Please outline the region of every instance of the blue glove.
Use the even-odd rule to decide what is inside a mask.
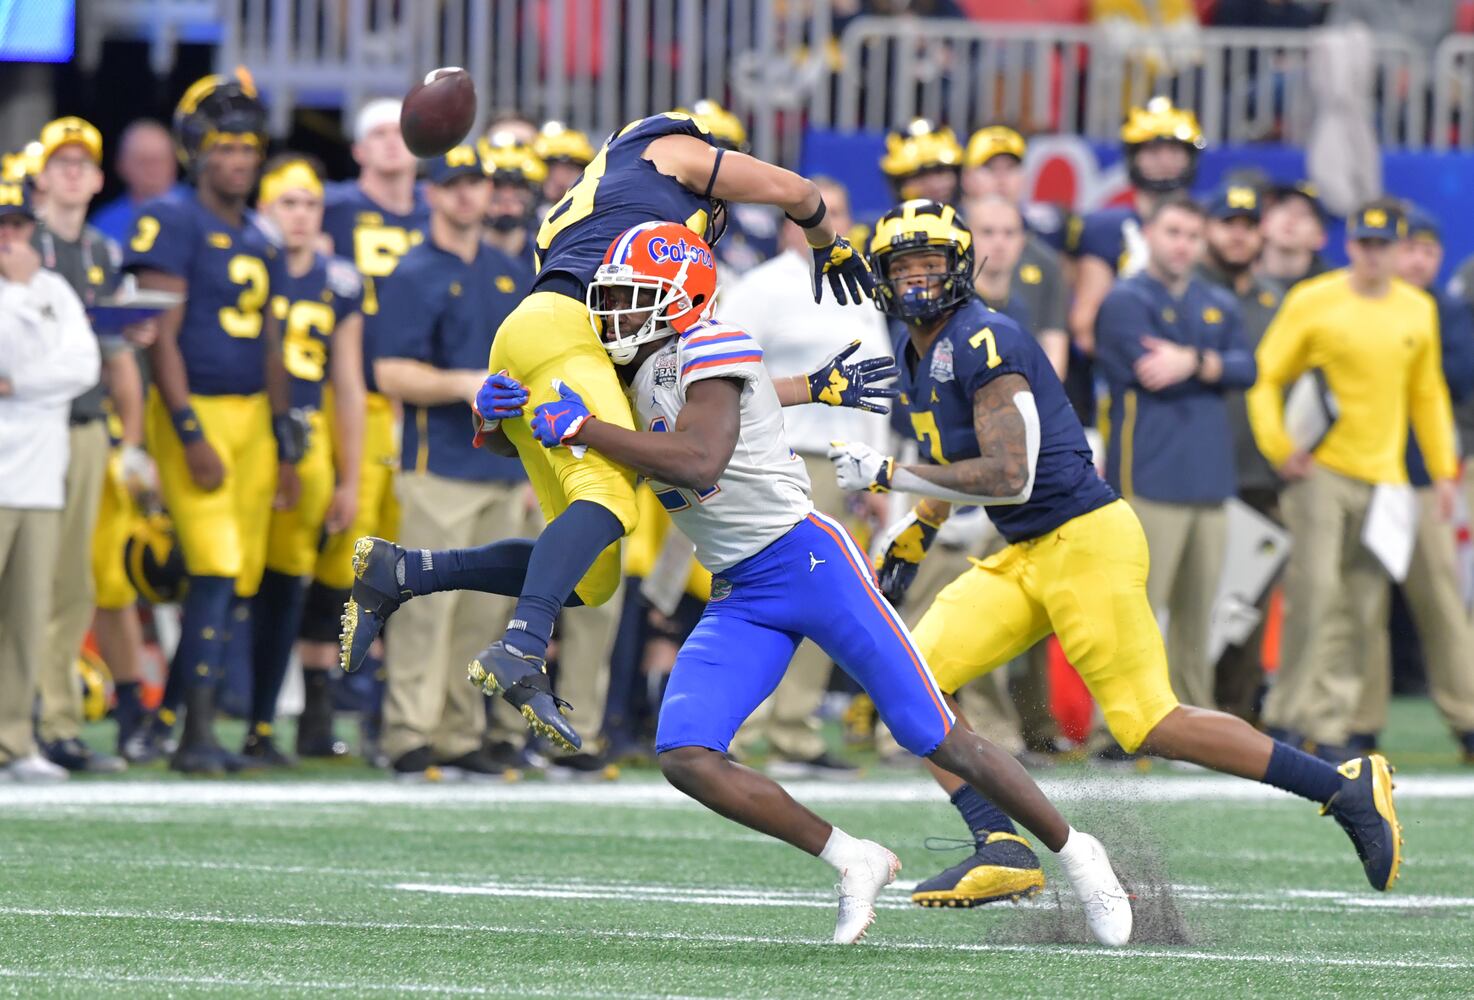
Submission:
[[[473,418],[473,447],[481,448],[487,436],[497,431],[501,420],[521,417],[528,398],[527,390],[504,369],[487,377],[472,404]]]
[[[823,278],[827,275],[832,292],[839,305],[848,304],[852,299],[855,304],[860,304],[865,296],[873,297],[875,281],[868,264],[863,256],[842,236],[837,236],[834,242],[823,247],[811,247],[813,258],[813,282],[815,303],[822,301]],[[850,293],[847,298],[846,287]]]
[[[559,400],[542,404],[535,408],[531,426],[532,433],[539,442],[549,449],[568,444],[593,416],[577,392],[558,379],[554,379],[553,384],[559,395]],[[577,454],[582,452],[581,446],[569,445]]]
[[[844,364],[845,360],[861,346],[861,340],[855,340],[807,377],[811,402],[823,403],[827,405],[851,407],[882,414],[889,413],[889,406],[867,401],[872,398],[896,398],[900,390],[892,386],[875,386],[874,383],[896,378],[900,373],[891,357],[865,359],[851,364]]]
[[[877,574],[877,584],[882,593],[894,607],[900,606],[909,587],[916,577],[921,563],[938,534],[939,526],[924,520],[914,511],[889,527],[879,540],[877,546],[882,554]]]

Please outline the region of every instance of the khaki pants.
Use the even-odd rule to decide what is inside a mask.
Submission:
[[[38,674],[46,654],[47,628],[52,598],[51,568],[55,565],[62,515],[60,511],[0,508],[0,765],[35,753],[32,717]]]
[[[104,420],[97,420],[71,427],[69,461],[65,484],[65,505],[61,516],[46,653],[38,681],[41,704],[38,738],[47,743],[79,736],[84,719],[81,687],[76,672],[76,661],[95,610],[95,587],[92,569],[92,541],[109,460],[109,441]]]
[[[956,693],[959,706],[973,730],[1010,753],[1018,753],[1024,748],[1019,715],[1008,693],[1008,669],[995,670],[960,688]],[[939,546],[933,548],[922,563],[916,578],[906,596],[903,618],[909,627],[914,628],[943,589],[971,568],[970,551]],[[877,749],[883,755],[888,756],[899,751],[899,746],[883,724],[877,724]],[[1004,546],[1001,539],[985,551],[988,555]],[[1041,650],[1045,647],[1040,643],[1035,648]]]
[[[1213,607],[1221,577],[1226,541],[1226,514],[1222,505],[1168,504],[1134,496],[1130,501],[1146,536],[1151,560],[1147,585],[1149,602],[1166,638],[1170,684],[1181,703],[1215,709],[1213,664],[1208,659],[1209,634]]]
[[[1361,532],[1374,487],[1315,465],[1307,478],[1289,485],[1282,495],[1282,507],[1293,544],[1285,578],[1285,612],[1279,670],[1265,702],[1265,726],[1288,729],[1323,745],[1343,745],[1378,643],[1386,633],[1389,601],[1388,579],[1375,557],[1361,544]]]
[[[452,591],[415,598],[398,611],[387,634],[383,748],[392,759],[427,744],[441,760],[453,759],[481,747],[486,722],[482,692],[467,680],[467,667],[478,652],[499,635],[514,605],[513,598],[468,591]],[[458,481],[430,474],[404,474],[397,479],[403,514],[400,544],[407,548],[441,549],[466,547],[517,535],[524,523],[524,485]]]
[[[833,663],[812,641],[805,640],[800,645],[779,686],[748,718],[732,741],[733,749],[740,754],[747,752],[758,739],[766,738],[771,754],[793,760],[811,760],[826,750],[816,716],[827,690]],[[845,493],[838,488],[832,465],[824,455],[804,454],[803,459],[811,484],[811,494],[817,511],[843,522],[849,520]]]
[[[1464,606],[1455,556],[1456,544],[1452,526],[1440,518],[1435,491],[1431,487],[1419,489],[1417,540],[1403,591],[1417,631],[1432,699],[1452,729],[1459,733],[1474,732],[1474,630]],[[1391,677],[1389,642],[1384,628],[1380,642],[1376,643],[1351,727],[1353,733],[1378,733],[1386,726]]]

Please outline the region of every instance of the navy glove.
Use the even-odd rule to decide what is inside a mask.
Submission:
[[[310,425],[307,412],[299,408],[293,408],[284,413],[274,415],[272,419],[272,427],[278,450],[279,463],[296,465],[305,455],[309,441]]]
[[[542,404],[535,408],[531,428],[534,437],[545,447],[550,449],[567,444],[571,438],[575,437],[593,415],[577,392],[557,378],[552,382],[559,395],[559,400]],[[568,445],[575,455],[581,457],[587,446]]]
[[[889,413],[889,406],[867,401],[874,398],[896,398],[900,391],[892,386],[880,386],[873,384],[897,377],[900,373],[892,358],[885,357],[865,359],[849,364],[843,362],[861,346],[861,340],[855,340],[807,376],[810,401],[833,406],[851,407],[882,414]]]
[[[899,607],[918,572],[921,563],[937,536],[940,526],[926,521],[913,509],[908,515],[889,527],[881,536],[877,543],[877,549],[882,553],[877,574],[877,583],[882,593],[893,606]]]
[[[842,236],[836,236],[835,241],[823,247],[811,247],[813,258],[813,282],[815,303],[822,301],[823,278],[827,275],[832,293],[839,304],[848,304],[851,300],[856,304],[860,304],[865,296],[873,297],[875,281],[868,264],[863,256]]]

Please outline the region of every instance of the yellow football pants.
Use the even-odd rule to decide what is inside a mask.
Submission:
[[[183,448],[158,390],[150,390],[146,420],[148,448],[157,465],[161,491],[173,520],[189,574],[233,578],[237,597],[252,597],[258,588],[265,561],[267,532],[276,485],[277,461],[269,401],[264,393],[248,396],[190,396],[190,400],[204,434],[222,462],[225,472],[223,484],[213,492],[200,489],[190,475]]]
[[[1140,523],[1126,502],[1119,500],[1072,520],[1046,535],[1010,546],[982,561],[944,588],[912,634],[942,690],[950,694],[972,680],[1008,662],[1053,632],[1102,710],[1108,727],[1123,748],[1135,752],[1158,722],[1179,704],[1170,686],[1164,645],[1147,597],[1148,549]]]
[[[355,542],[362,536],[376,536],[395,541],[399,534],[400,509],[394,485],[400,458],[400,443],[393,404],[383,395],[371,392],[367,398],[364,422],[358,501],[355,517],[347,529],[329,537],[317,559],[314,574],[316,581],[329,588],[343,590],[351,587],[353,579],[351,558]],[[323,410],[326,426],[331,426],[332,399],[330,386],[324,393]]]
[[[559,398],[552,379],[558,378],[575,390],[598,418],[631,430],[634,426],[628,401],[608,354],[596,340],[585,304],[559,293],[535,292],[522,301],[496,332],[488,363],[491,372],[505,370],[525,386],[530,397],[521,419],[503,421],[503,429],[518,451],[545,518],[551,521],[576,500],[588,500],[604,506],[619,519],[627,535],[639,523],[632,471],[591,450],[577,459],[567,447],[546,449],[531,436],[530,423],[536,407]],[[623,577],[619,543],[615,543],[601,553],[575,590],[586,605],[599,605],[611,598]]]
[[[120,450],[114,449],[108,460],[96,526],[92,539],[92,569],[96,595],[96,605],[99,609],[116,610],[128,607],[137,601],[138,595],[128,577],[125,566],[125,544],[139,515],[122,477]]]
[[[297,466],[300,489],[297,503],[292,509],[272,511],[268,536],[266,567],[275,572],[298,577],[311,573],[317,560],[323,525],[332,496],[336,480],[327,420],[322,410],[309,414],[310,427],[307,451]]]

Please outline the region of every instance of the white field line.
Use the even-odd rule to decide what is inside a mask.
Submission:
[[[543,782],[412,785],[370,780],[337,782],[167,781],[78,781],[49,786],[0,785],[0,810],[64,806],[220,806],[283,805],[324,806],[349,804],[464,807],[491,804],[555,804],[700,808],[668,785],[651,779],[584,785]],[[1166,803],[1212,800],[1284,802],[1294,797],[1256,782],[1220,775],[1082,775],[1066,777],[1043,775],[1036,780],[1047,795],[1061,802]],[[795,781],[784,786],[796,798],[809,803],[870,804],[945,803],[945,798],[932,782],[918,779],[852,782]],[[1398,799],[1474,799],[1474,775],[1399,776]]]
[[[697,944],[756,944],[786,946],[827,946],[829,939],[732,934],[614,930],[585,927],[536,930],[523,925],[492,925],[476,923],[434,923],[208,914],[183,911],[0,907],[0,916],[33,916],[56,920],[122,920],[240,926],[322,928],[388,932],[435,931],[464,933],[577,937],[610,940],[675,942]],[[1117,948],[1065,945],[1027,945],[910,941],[887,941],[871,936],[860,947],[907,952],[1018,954],[1073,957],[1113,961],[1143,957],[1231,964],[1272,964],[1311,967],[1339,967],[1420,970],[1474,970],[1474,962],[1437,959],[1368,959],[1306,955],[1302,953],[1222,953],[1160,947]]]
[[[521,983],[508,983],[495,986],[453,986],[440,983],[302,980],[282,978],[248,978],[225,976],[149,975],[101,972],[39,971],[0,967],[0,979],[57,981],[124,986],[185,986],[205,990],[273,989],[307,991],[363,993],[368,992],[396,995],[424,993],[440,995],[493,996],[540,996],[573,998],[577,1000],[718,1000],[674,994],[576,990],[529,987]]]

